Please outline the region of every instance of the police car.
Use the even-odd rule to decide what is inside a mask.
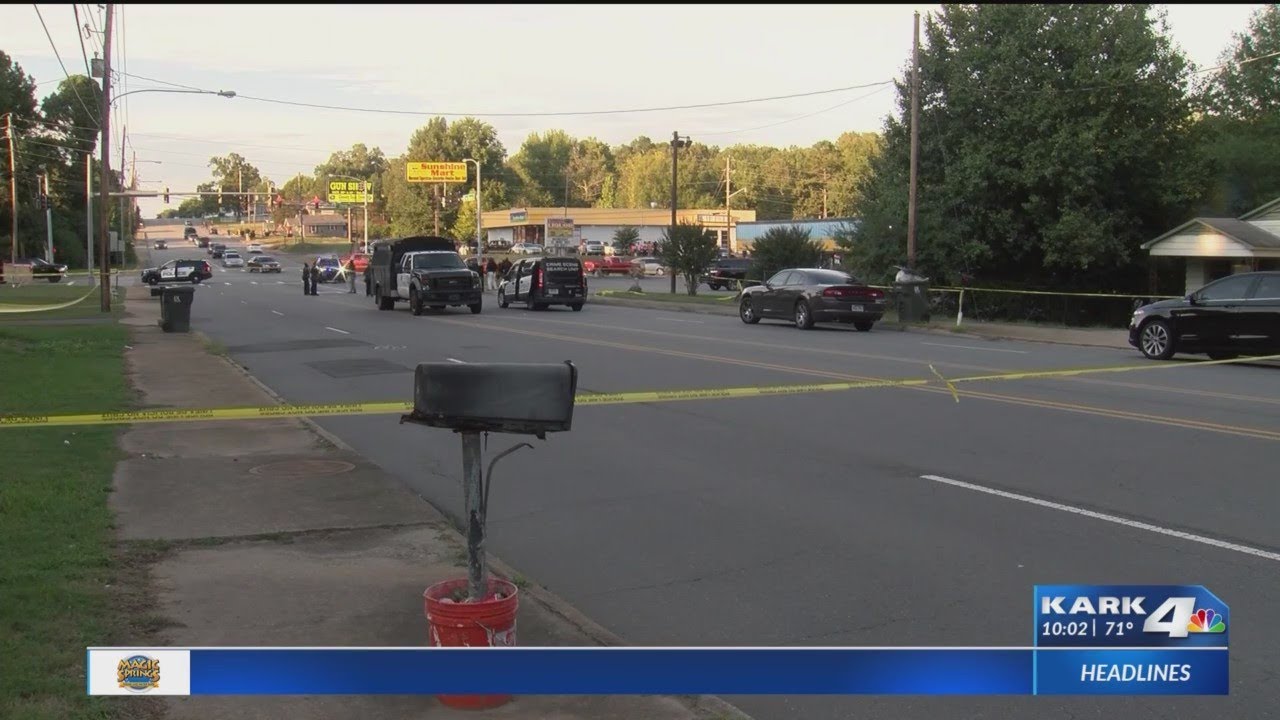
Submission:
[[[170,261],[156,268],[149,268],[142,271],[141,276],[141,282],[152,286],[164,283],[184,282],[197,283],[212,277],[212,268],[206,260],[195,260],[181,259]]]

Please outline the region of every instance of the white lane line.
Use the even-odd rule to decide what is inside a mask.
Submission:
[[[224,285],[227,286],[231,286],[234,284],[230,282],[224,282]]]
[[[1026,503],[1046,508],[1075,514],[1136,529],[1177,538],[1273,561],[1280,562],[1280,554],[1260,549],[1163,527],[1036,498],[934,475],[922,475],[923,479]]]
[[[466,362],[458,359],[452,358],[445,358],[449,361],[458,364],[466,364]]]
[[[978,347],[974,346],[970,346],[923,342],[920,344],[931,346],[973,350],[1010,353],[1023,354],[1029,354],[1029,351]]]
[[[271,312],[279,316],[283,316],[283,313],[273,309]]]
[[[255,281],[250,281],[250,284],[255,285],[259,284]]]
[[[684,319],[663,317],[659,317],[655,319],[677,322],[697,324],[705,324],[704,321],[688,320]]]
[[[276,281],[276,284],[281,285],[287,284],[283,281]]]
[[[348,332],[337,328],[326,326],[325,329],[342,334],[351,334]]]
[[[247,304],[247,301],[241,300],[242,305],[243,304]]]

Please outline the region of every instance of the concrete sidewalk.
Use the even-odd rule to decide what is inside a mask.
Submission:
[[[465,576],[465,547],[461,537],[435,508],[356,453],[320,436],[306,420],[274,420],[131,426],[120,441],[128,457],[117,466],[111,503],[124,552],[153,562],[145,572],[150,588],[136,588],[153,603],[149,610],[159,617],[154,637],[136,638],[139,643],[185,646],[428,646],[422,591],[443,579]],[[200,697],[156,699],[163,716],[176,719],[304,718],[318,720],[496,717],[507,718],[727,719],[747,716],[715,697],[591,696],[526,696],[497,709],[479,712],[449,709],[430,696],[313,697]],[[199,334],[164,334],[157,325],[158,305],[144,288],[133,288],[123,322],[132,327],[132,348],[126,353],[130,377],[145,407],[205,407],[211,405],[273,405],[279,401],[228,359],[207,353]],[[620,644],[619,640],[541,587],[523,580],[498,560],[491,561],[494,573],[513,579],[522,588],[517,641],[524,646],[580,646]]]

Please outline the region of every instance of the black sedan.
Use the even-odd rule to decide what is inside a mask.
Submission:
[[[246,265],[247,272],[274,273],[281,273],[282,269],[280,263],[272,257],[264,255],[254,255],[247,260]]]
[[[25,259],[19,259],[16,264],[21,264],[29,265],[33,279],[45,279],[51,283],[56,283],[62,280],[68,270],[68,266],[64,264],[60,264],[50,263],[40,258],[29,258]]]
[[[1148,358],[1165,360],[1177,353],[1204,353],[1214,360],[1240,356],[1280,354],[1280,272],[1253,272],[1234,275],[1213,282],[1182,298],[1164,300],[1141,307],[1134,312],[1129,328],[1129,342]]]
[[[832,321],[853,324],[858,331],[869,331],[883,316],[885,309],[884,291],[869,287],[848,273],[832,270],[793,268],[778,272],[761,285],[745,288],[742,292],[739,313],[743,323],[754,324],[763,319],[781,319],[793,322],[799,329],[811,329],[815,323]]]

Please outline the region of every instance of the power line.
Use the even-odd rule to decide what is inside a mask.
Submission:
[[[736,130],[715,132],[700,132],[695,134],[704,137],[715,137],[770,128],[823,114],[871,97],[882,92],[888,88],[883,86],[872,92],[824,109],[769,124]]]
[[[73,4],[73,9],[76,23],[77,35],[82,52],[82,56],[84,60],[86,71],[86,76],[92,77],[92,71],[87,56],[87,51],[84,42],[85,38],[84,33],[84,28],[81,27],[78,4]]]
[[[35,10],[57,59],[67,79],[70,81],[71,77],[58,51],[40,11],[37,4],[32,4]],[[95,119],[96,117],[86,104],[76,88],[74,81],[70,85],[75,95],[90,117],[90,119]]]
[[[126,72],[121,72],[120,74],[125,76],[157,83],[168,86],[191,90],[195,90],[205,92],[202,88],[169,81],[146,77]]]

